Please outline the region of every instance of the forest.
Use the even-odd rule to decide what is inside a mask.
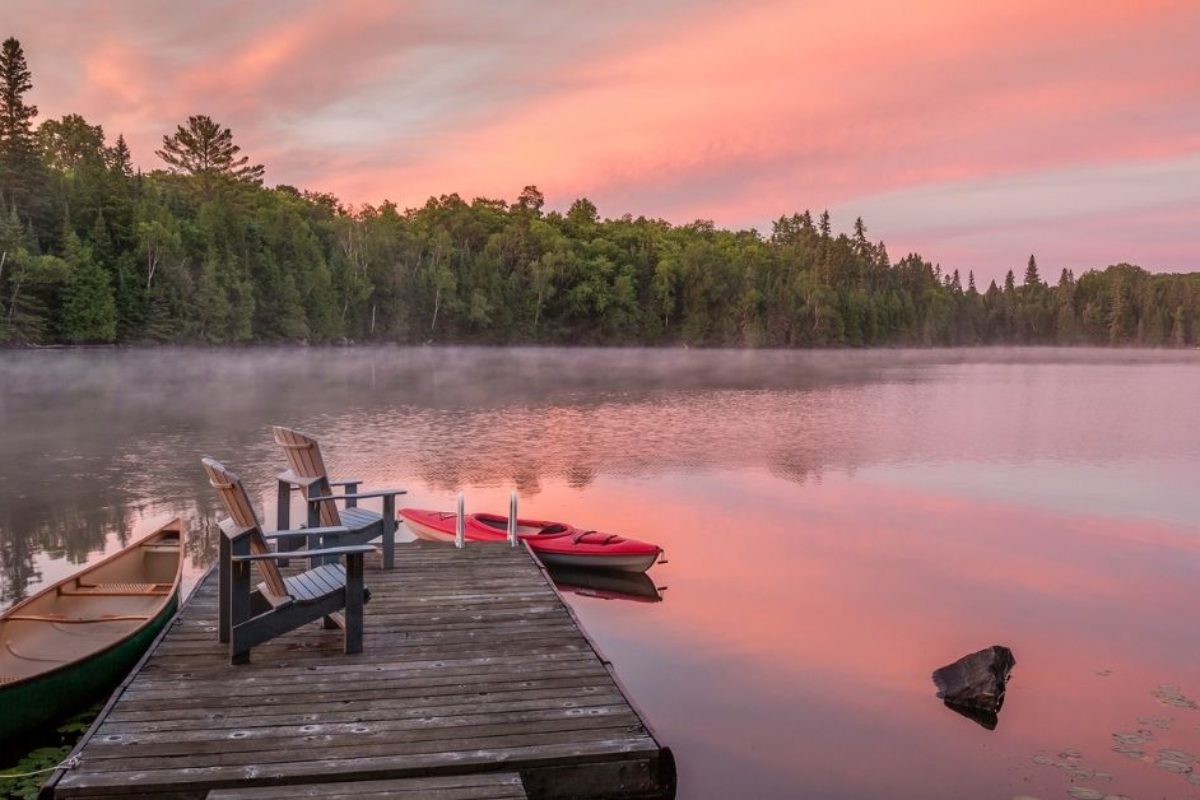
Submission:
[[[33,79],[19,41],[9,38],[0,49],[0,344],[15,346],[118,343],[330,343],[353,342],[794,347],[937,346],[1004,344],[1195,346],[1200,342],[1200,273],[1155,274],[1124,262],[1078,275],[1062,269],[1055,285],[1044,280],[1034,255],[1002,282],[978,288],[972,272],[944,269],[911,252],[893,263],[883,243],[870,241],[860,218],[849,233],[834,233],[829,213],[780,216],[767,235],[754,230],[724,230],[703,219],[683,226],[641,217],[601,218],[591,200],[576,199],[565,213],[546,210],[543,194],[529,185],[510,201],[443,195],[410,210],[389,203],[351,208],[332,195],[263,184],[264,168],[243,155],[230,130],[205,115],[192,116],[164,136],[153,171],[138,170],[122,135],[110,141],[102,127],[75,114],[37,122],[38,108],[27,101]]]

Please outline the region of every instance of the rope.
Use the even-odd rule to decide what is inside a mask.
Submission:
[[[0,780],[8,780],[26,778],[53,771],[60,769],[70,769],[76,767],[79,762],[79,756],[73,756],[54,766],[23,773],[7,774],[0,774]]]

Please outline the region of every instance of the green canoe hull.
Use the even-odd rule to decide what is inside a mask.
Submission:
[[[47,672],[32,679],[0,687],[0,747],[12,745],[17,738],[44,728],[87,707],[90,703],[107,696],[127,675],[158,634],[174,615],[178,606],[178,588],[155,617],[128,637],[85,659]]]

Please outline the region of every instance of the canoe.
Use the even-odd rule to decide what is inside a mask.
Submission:
[[[175,520],[116,553],[43,590],[0,614],[0,744],[75,712],[110,692],[126,675],[178,607],[183,561],[183,529],[180,520]]]
[[[663,551],[657,545],[604,532],[581,529],[566,523],[518,518],[518,536],[525,541],[545,565],[614,570],[628,572],[644,572],[658,560]],[[417,537],[434,541],[455,541],[456,515],[452,512],[407,508],[397,511],[400,517]],[[507,518],[496,514],[474,513],[466,515],[464,538],[471,541],[503,541],[507,539]]]

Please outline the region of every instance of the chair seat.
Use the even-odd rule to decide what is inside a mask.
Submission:
[[[297,575],[284,577],[284,582],[293,601],[297,603],[313,602],[343,589],[346,584],[346,574],[344,566],[340,563],[329,563],[317,567]]]
[[[378,524],[382,519],[382,515],[378,512],[359,507],[338,509],[339,517],[342,525],[352,530],[360,530]]]

